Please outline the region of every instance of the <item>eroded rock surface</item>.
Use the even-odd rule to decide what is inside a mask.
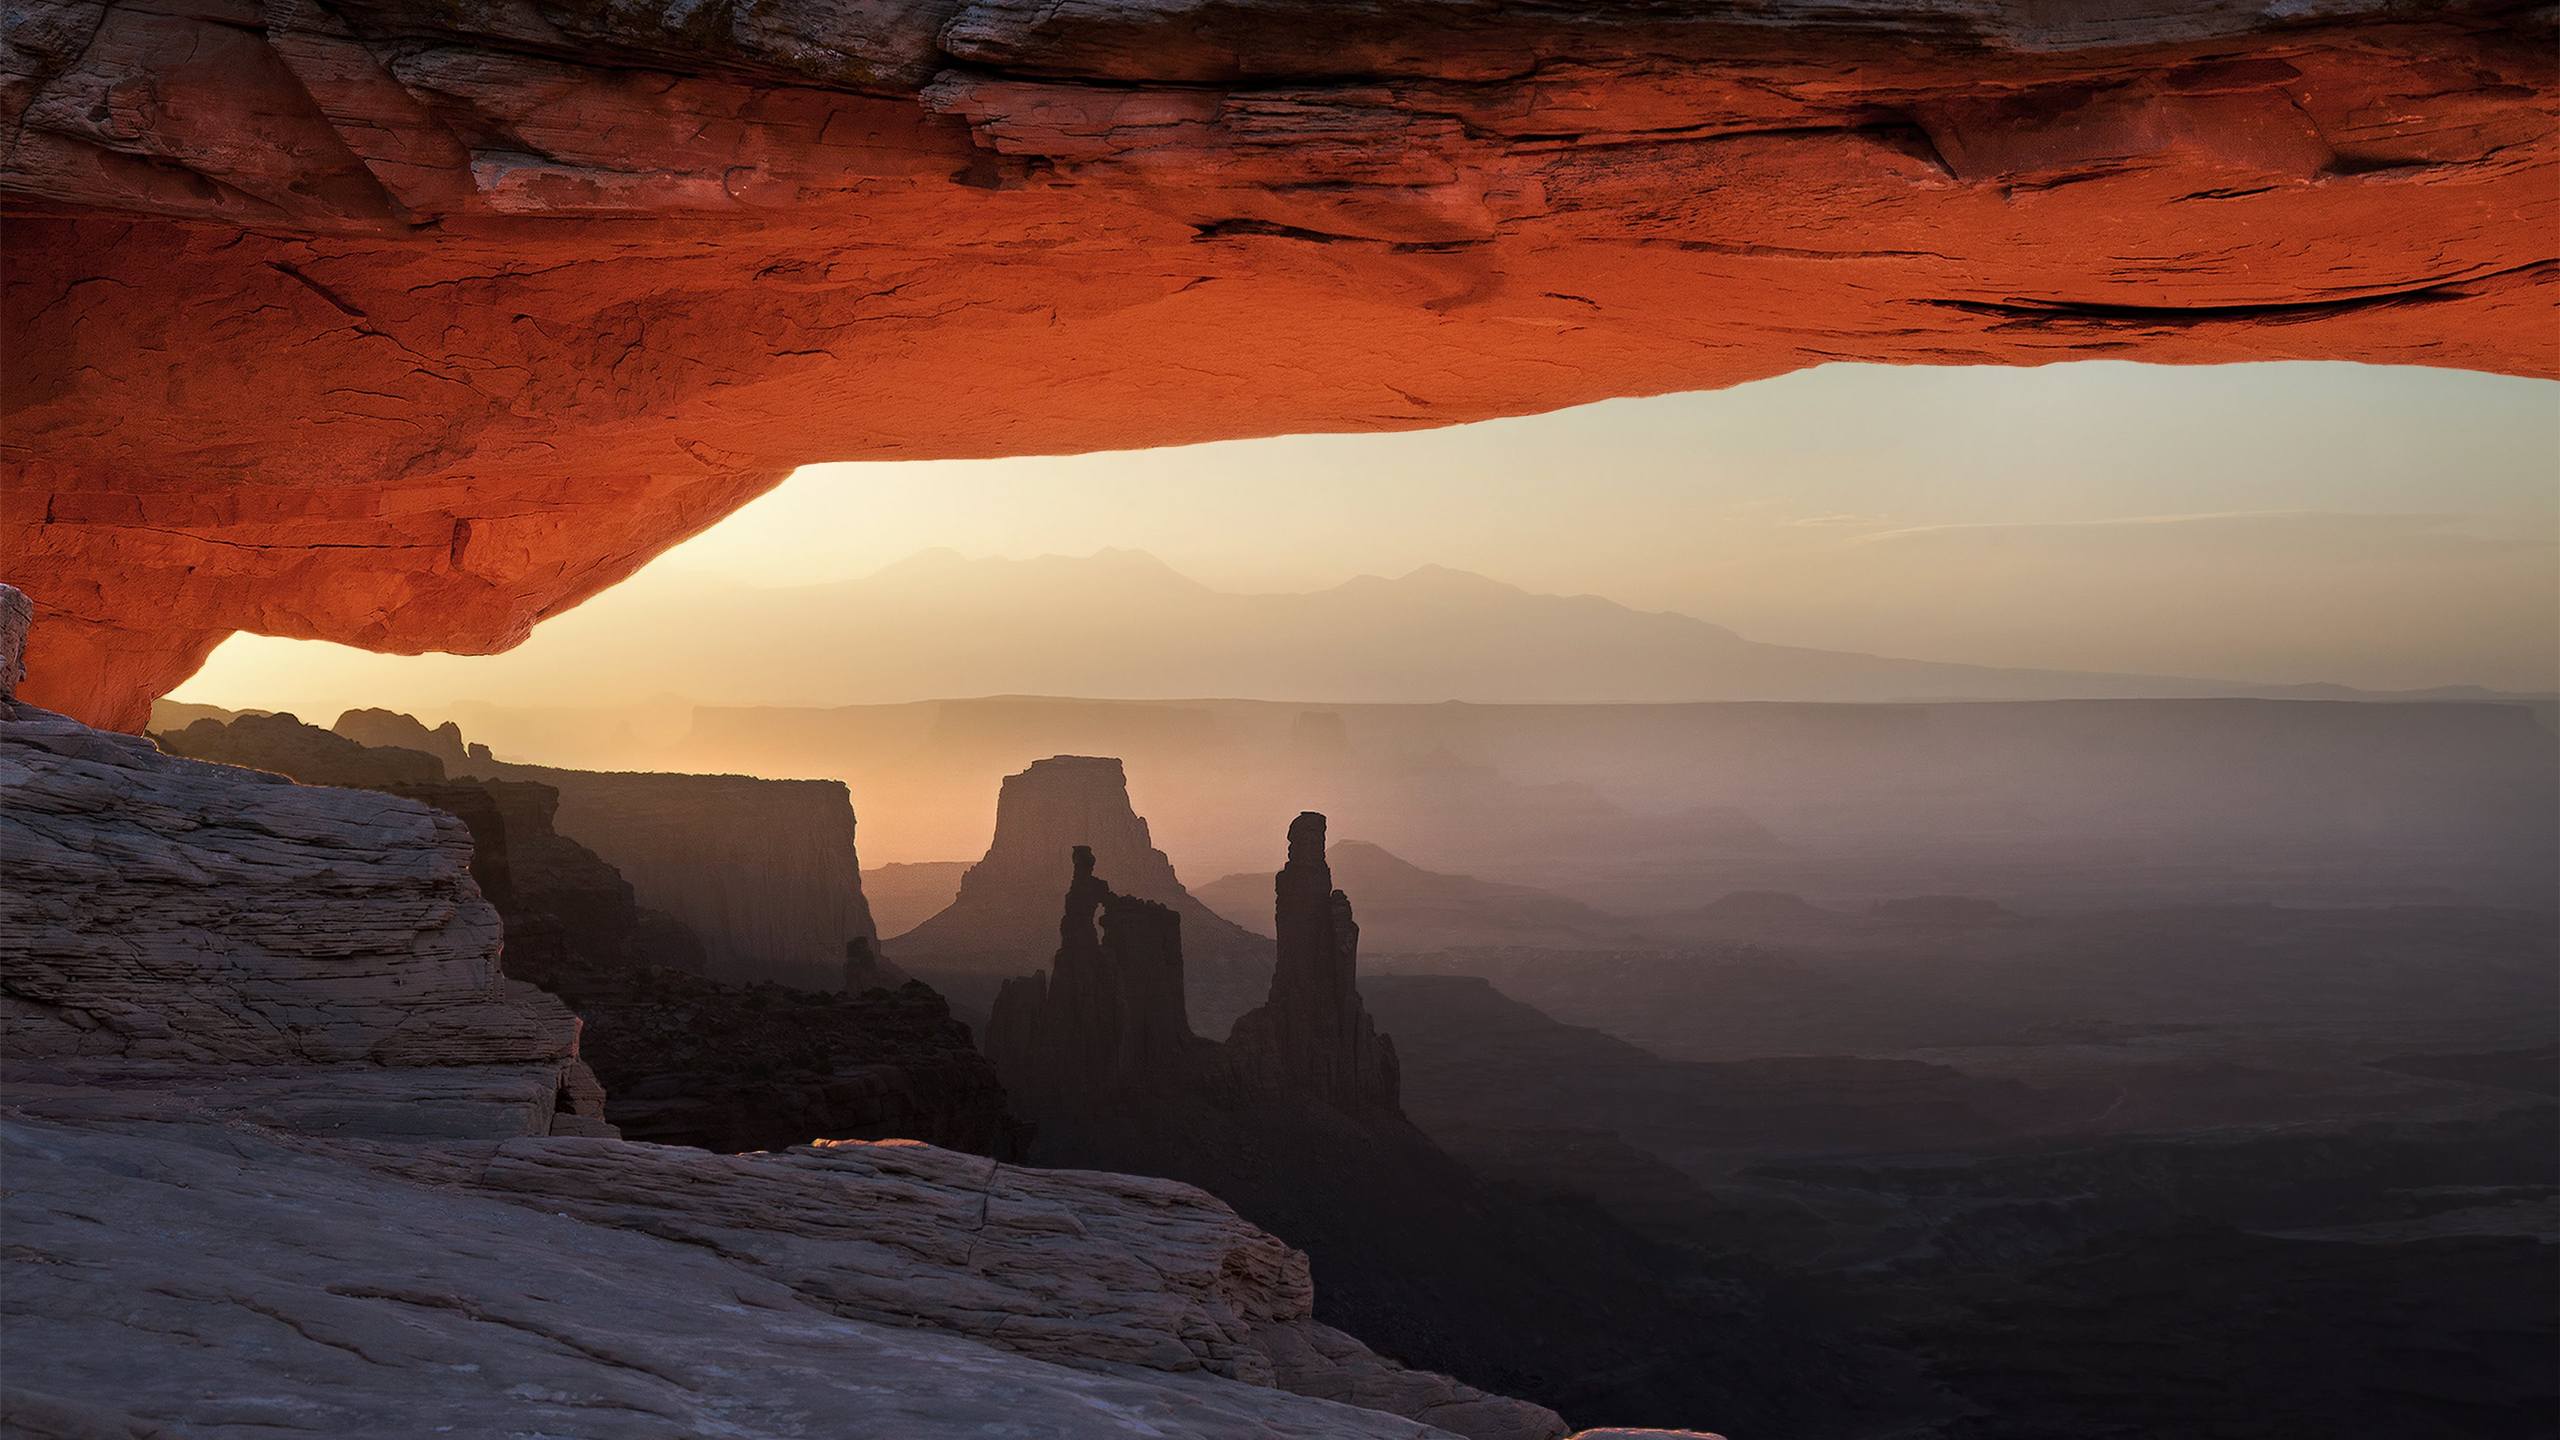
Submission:
[[[1411,1419],[1318,1397],[1368,1398],[1429,1384],[1306,1320],[1304,1261],[1187,1187],[1077,1175],[990,1174],[990,1162],[919,1147],[844,1147],[733,1159],[626,1142],[545,1140],[529,1146],[320,1142],[163,1116],[48,1118],[57,1098],[12,1092],[0,1120],[8,1170],[9,1428],[34,1435],[270,1433],[278,1423],[326,1434],[835,1437],[1114,1436],[1432,1440],[1452,1433],[1424,1422],[1464,1398],[1444,1380]]]
[[[124,729],[234,629],[393,649],[500,649],[811,460],[1066,452],[1290,431],[1419,428],[1620,395],[1725,385],[1822,362],[2013,363],[2096,356],[2181,362],[2337,358],[2550,373],[2559,70],[2548,8],[2496,0],[2430,5],[1971,0],[1953,4],[1320,4],[1313,0],[943,0],[893,7],[288,0],[175,9],[107,0],[38,0],[15,11],[0,103],[9,126],[7,551],[43,610],[36,698]]]
[[[431,729],[404,712],[375,708],[361,708],[344,711],[330,727],[332,732],[371,748],[399,748],[430,754],[449,766],[459,767],[469,761],[468,748],[457,722],[448,721]]]
[[[453,778],[531,783],[554,797],[554,809],[542,822],[608,862],[644,905],[679,920],[699,941],[701,971],[715,980],[829,990],[845,987],[848,947],[859,943],[873,954],[872,981],[896,985],[907,977],[878,958],[879,938],[861,887],[854,812],[843,782],[725,775],[583,771],[497,761],[449,723],[432,730],[399,711],[355,710],[341,716],[334,730],[320,730],[289,715],[243,715],[197,721],[160,739],[180,753],[273,771],[312,784],[392,788]]]
[[[0,1012],[10,1062],[74,1076],[149,1062],[164,1076],[263,1076],[277,1100],[383,1108],[370,1124],[501,1135],[601,1129],[601,1091],[578,1054],[578,1021],[556,998],[499,971],[500,919],[470,876],[471,847],[462,821],[424,804],[363,792],[301,786],[267,773],[167,756],[141,738],[103,733],[21,701],[0,701],[0,847],[10,879],[0,890]],[[438,1106],[407,1109],[384,1071],[419,1071],[417,1090],[441,1096]]]
[[[1165,905],[1114,892],[1096,872],[1093,849],[1077,845],[1072,851],[1073,874],[1059,926],[1060,944],[1047,970],[1005,980],[995,996],[985,1039],[985,1050],[1012,1086],[1046,1101],[1076,1096],[1100,1097],[1198,1082],[1208,1051],[1189,1027],[1180,916]]]

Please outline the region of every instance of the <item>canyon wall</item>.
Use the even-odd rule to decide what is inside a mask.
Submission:
[[[439,758],[414,749],[367,746],[284,715],[205,720],[158,738],[165,749],[197,759],[255,767],[311,784],[356,786],[422,802],[460,818],[471,833],[470,874],[503,921],[507,973],[564,1000],[583,1024],[584,1054],[608,1092],[605,1116],[629,1138],[734,1151],[781,1148],[818,1138],[921,1140],[961,1151],[1011,1155],[1019,1139],[993,1068],[935,993],[874,967],[868,983],[833,989],[851,970],[841,956],[827,987],[727,983],[706,977],[712,963],[701,941],[681,920],[638,903],[633,885],[593,850],[556,830],[559,791],[536,781],[446,778]],[[409,717],[367,712],[383,719],[358,729],[389,738],[434,743]],[[458,730],[442,751],[461,753]]]
[[[859,971],[868,983],[897,984],[905,975],[878,963],[878,937],[862,895],[849,794],[841,782],[756,779],[751,777],[577,771],[494,762],[450,725],[431,732],[406,715],[370,710],[340,718],[354,733],[422,747],[370,744],[302,724],[292,715],[206,720],[159,738],[178,753],[286,774],[305,783],[392,789],[453,779],[508,780],[536,787],[552,799],[539,824],[600,855],[640,905],[674,918],[698,942],[693,967],[712,979],[735,983],[776,983],[806,990],[839,990]],[[856,945],[875,959],[848,967]]]
[[[702,940],[706,976],[731,983],[774,983],[812,991],[844,988],[849,945],[880,954],[879,937],[861,890],[855,818],[846,786],[836,781],[763,779],[745,776],[576,771],[475,759],[455,768],[460,774],[535,781],[559,792],[558,827],[619,869],[645,904],[674,916]],[[883,970],[876,977],[894,983],[904,976]]]
[[[331,731],[370,748],[401,748],[429,754],[450,767],[461,767],[472,758],[458,723],[447,721],[431,729],[406,713],[377,708],[345,710],[330,727]]]
[[[2550,374],[2560,70],[2549,8],[2509,1],[2129,6],[2108,1],[1722,5],[1164,0],[1054,5],[1002,0],[790,9],[534,0],[227,4],[181,11],[114,0],[36,0],[14,12],[6,79],[8,430],[0,519],[13,573],[44,611],[34,695],[123,729],[237,629],[396,650],[499,650],[810,461],[1065,452],[1284,432],[1421,428],[1623,395],[1722,386],[1834,360],[1922,364],[2347,359]]]
[[[2128,700],[2094,703],[1555,705],[1331,705],[1245,701],[1129,701],[1008,697],[896,706],[699,708],[680,763],[844,777],[862,797],[871,833],[897,836],[907,860],[966,853],[981,844],[955,803],[1016,756],[1068,749],[1118,756],[1152,795],[1151,833],[1195,881],[1251,873],[1248,918],[1268,913],[1272,826],[1303,807],[1326,811],[1342,829],[1426,868],[1557,891],[1621,914],[1692,906],[1717,889],[1789,889],[1833,904],[1983,884],[1986,871],[2033,877],[2063,860],[2124,890],[2323,904],[2350,895],[2420,904],[2449,893],[2509,905],[2548,895],[2560,803],[2550,705],[2299,700]],[[1662,858],[1662,883],[1642,890],[1581,888],[1636,852]],[[1913,877],[1898,857],[1925,860],[1933,873]]]

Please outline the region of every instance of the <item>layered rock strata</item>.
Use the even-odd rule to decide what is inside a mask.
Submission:
[[[312,784],[389,788],[455,778],[531,782],[553,798],[540,830],[557,832],[610,864],[646,908],[671,916],[696,938],[702,973],[722,981],[778,983],[815,991],[845,988],[848,946],[859,945],[873,953],[875,965],[857,972],[869,983],[896,986],[908,977],[878,958],[879,938],[862,890],[850,796],[842,782],[726,776],[580,771],[498,762],[467,742],[451,721],[432,730],[401,712],[371,709],[345,712],[331,731],[318,730],[289,715],[236,715],[227,720],[202,719],[159,738],[178,753],[273,771]]]
[[[1305,1258],[1189,1187],[1126,1177],[1029,1171],[915,1144],[842,1143],[734,1157],[562,1132],[598,1129],[568,1013],[498,970],[498,918],[471,880],[462,822],[425,805],[174,757],[0,695],[0,777],[11,882],[0,905],[0,989],[9,1040],[0,1076],[7,1425],[34,1434],[244,1433],[280,1423],[328,1434],[572,1433],[606,1440],[672,1434],[973,1436],[997,1427],[1063,1440],[1124,1434],[1420,1440],[1556,1435],[1552,1415],[1397,1366],[1314,1321]]]
[[[396,650],[502,648],[809,461],[1066,452],[1286,432],[1412,428],[1757,378],[1813,364],[2346,359],[2552,373],[2557,52],[2548,8],[2503,0],[2133,6],[2101,0],[1712,5],[1160,0],[1062,5],[966,0],[882,8],[372,0],[173,9],[97,0],[22,5],[0,96],[10,127],[6,550],[46,614],[37,698],[128,729],[225,634],[242,628]]]
[[[729,983],[769,983],[809,990],[842,989],[847,946],[859,943],[879,957],[880,939],[861,889],[855,815],[846,785],[838,781],[766,779],[746,776],[577,771],[472,758],[455,767],[458,774],[536,782],[559,794],[557,828],[614,865],[645,904],[674,916],[702,941],[705,975]],[[907,977],[889,965],[876,977],[896,984]]]
[[[103,733],[21,701],[0,699],[0,846],[10,878],[0,890],[0,1032],[13,1073],[99,1081],[112,1077],[201,1094],[204,1105],[282,1123],[457,1135],[606,1134],[600,1086],[579,1054],[579,1020],[556,998],[499,970],[501,919],[472,880],[470,838],[461,820],[428,805],[366,792],[302,786],[268,773],[171,757],[140,738]]]
[[[11,1085],[0,1099],[0,1154],[8,1167],[9,1425],[27,1434],[244,1433],[289,1413],[299,1427],[337,1435],[553,1433],[614,1440],[714,1432],[753,1440],[873,1434],[955,1440],[1001,1431],[1050,1440],[1100,1440],[1141,1430],[1176,1440],[1421,1440],[1562,1433],[1531,1410],[1391,1363],[1309,1317],[1305,1260],[1190,1187],[1125,1177],[1028,1171],[919,1146],[844,1144],[738,1158],[612,1141],[398,1143],[309,1138],[156,1110],[154,1093]]]

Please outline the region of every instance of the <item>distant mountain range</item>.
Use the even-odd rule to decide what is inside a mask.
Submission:
[[[1191,580],[1144,552],[1108,549],[1085,557],[970,559],[948,550],[926,551],[861,579],[780,590],[698,586],[659,597],[647,631],[652,664],[683,656],[689,694],[744,703],[845,704],[988,694],[1046,694],[1138,699],[1225,697],[1331,702],[1625,703],[1730,700],[1859,701],[2204,697],[2352,698],[2363,694],[2334,686],[2271,686],[2192,678],[1997,668],[1757,643],[1697,617],[1637,610],[1599,597],[1539,594],[1473,574],[1430,565],[1391,579],[1365,575],[1313,593],[1231,594]],[[2446,693],[2392,698],[2482,698]],[[779,675],[798,693],[776,695]]]

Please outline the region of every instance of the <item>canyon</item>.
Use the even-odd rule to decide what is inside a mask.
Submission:
[[[0,1428],[37,1434],[670,1434],[1559,1440],[1590,1420],[1837,1435],[2514,1433],[2553,1414],[2552,891],[2560,782],[2548,699],[2285,697],[1957,704],[1386,704],[1388,685],[1264,702],[995,699],[751,710],[659,653],[623,661],[658,714],[616,714],[619,774],[441,714],[215,715],[146,737],[155,705],[237,632],[415,652],[500,652],[813,462],[1041,455],[1301,432],[1405,430],[1744,382],[1817,366],[2350,360],[2560,378],[2560,21],[2530,0],[1739,0],[932,0],[702,5],[669,0],[21,0],[0,46],[0,555],[0,1202],[9,1350]],[[1780,672],[1854,698],[2157,693],[2149,681],[1918,669],[1609,616],[1638,658],[1616,699],[1754,698]],[[1430,697],[1502,668],[1591,681],[1575,637],[1462,651],[1402,628]],[[945,904],[883,939],[855,848],[854,796],[875,858],[968,865]],[[1064,685],[1111,662],[1109,606],[1046,598],[1032,643]],[[1317,675],[1364,591],[1266,627],[1259,659]],[[898,613],[827,616],[841,660]],[[1333,867],[1325,816],[1381,848]],[[1455,612],[1446,572],[1399,591]],[[1364,950],[1356,873],[1382,890]]]
[[[806,989],[837,987],[852,948],[879,957],[882,946],[861,887],[855,812],[842,782],[693,774],[593,772],[474,759],[454,768],[457,774],[540,783],[559,793],[559,825],[619,869],[641,895],[684,922],[703,942],[705,975],[732,983],[774,983]]]
[[[1633,921],[1531,886],[1501,883],[1425,870],[1371,843],[1344,840],[1328,847],[1328,863],[1349,890],[1362,895],[1363,929],[1374,952],[1422,952],[1469,945],[1528,944],[1550,949],[1607,948],[1640,940],[1646,928]],[[1236,873],[1199,887],[1201,901],[1230,918],[1252,915],[1261,907],[1267,883],[1258,875]]]
[[[841,983],[850,953],[866,953],[871,979],[892,982],[903,977],[879,964],[880,939],[861,886],[851,795],[841,783],[733,775],[609,773],[501,762],[449,720],[431,730],[406,713],[362,708],[343,713],[330,728],[369,747],[409,749],[435,755],[451,775],[537,783],[556,795],[556,824],[614,866],[642,898],[686,925],[701,944],[701,959],[688,967],[720,981],[826,989]]]
[[[0,694],[0,766],[13,802],[0,820],[14,880],[0,904],[0,982],[10,1043],[0,1089],[9,1170],[10,1424],[44,1433],[267,1425],[279,1413],[341,1433],[427,1434],[440,1424],[629,1437],[705,1428],[774,1436],[835,1434],[850,1412],[911,1435],[972,1435],[1000,1415],[1049,1437],[1120,1434],[1132,1423],[1177,1436],[1557,1437],[1553,1415],[1391,1363],[1315,1319],[1305,1259],[1197,1190],[1156,1180],[1032,1170],[918,1144],[831,1141],[736,1157],[616,1139],[568,1009],[500,968],[501,916],[477,888],[465,822],[425,803],[177,757],[34,706]],[[15,683],[28,604],[0,586],[0,675]]]
[[[1089,847],[1075,847],[1050,966],[1003,982],[984,1028],[985,1047],[1019,1108],[1036,1123],[1027,1151],[1034,1162],[1162,1176],[1201,1186],[1307,1253],[1321,1293],[1319,1317],[1375,1337],[1406,1359],[1579,1416],[1666,1424],[1711,1405],[1730,1421],[1774,1432],[1832,1426],[1859,1412],[1874,1360],[1842,1349],[1750,1280],[1705,1276],[1691,1259],[1608,1216],[1486,1178],[1447,1152],[1403,1113],[1397,1047],[1370,1016],[1360,990],[1357,923],[1349,896],[1332,886],[1323,816],[1305,812],[1289,824],[1285,865],[1270,879],[1275,954],[1264,1001],[1238,1018],[1223,1042],[1194,1034],[1187,1016],[1181,922],[1171,907],[1115,891]],[[1844,1387],[1817,1378],[1832,1372],[1858,1377]]]
[[[833,707],[653,706],[644,716],[666,740],[620,748],[616,764],[840,777],[863,798],[869,861],[944,861],[981,852],[991,779],[1058,752],[1117,756],[1155,838],[1204,889],[1228,874],[1268,875],[1269,833],[1303,808],[1427,871],[1546,890],[1615,915],[1643,917],[1693,909],[1727,891],[1779,890],[1837,910],[1926,893],[2024,894],[2091,906],[2170,900],[2316,905],[2461,899],[2540,905],[2560,856],[2560,775],[2550,700],[2387,702],[2258,698],[1917,704],[1425,705],[1001,696],[899,705]],[[582,753],[576,736],[638,728],[645,712],[613,708],[560,717],[481,706],[469,713],[474,729],[565,758]],[[1049,951],[1046,899],[1023,931],[1033,957]],[[1044,892],[1062,888],[1065,837],[1048,857]],[[1397,912],[1397,891],[1377,890],[1381,916]]]
[[[14,12],[6,84],[8,431],[0,514],[13,575],[43,612],[30,693],[88,721],[128,730],[225,635],[242,629],[395,650],[496,651],[813,460],[1046,453],[1292,431],[1411,429],[1623,395],[1723,386],[1831,360],[2000,365],[2103,356],[2173,362],[2337,358],[2550,374],[2555,55],[2548,10],[2505,0],[2318,8],[2235,0],[2163,11],[2094,1],[1881,5],[1319,5],[1310,0],[953,1],[800,11],[510,0],[484,7],[224,2],[184,13],[109,0],[43,0]]]
[[[1768,941],[1604,954],[1485,948],[1373,965],[1362,986],[1381,1026],[1396,1033],[1411,1117],[1471,1170],[1532,1193],[1597,1206],[1720,1284],[1748,1283],[1824,1319],[1824,1338],[1854,1359],[1870,1423],[1838,1432],[2038,1439],[2107,1432],[2293,1438],[2374,1427],[2442,1438],[2530,1433],[2560,1402],[2548,1365],[2560,1303],[2555,1234],[2553,931],[2549,912],[2377,907],[2317,913],[2229,906],[2077,918],[2026,915],[1955,940],[1943,929],[1867,917]],[[2282,1405],[2232,1405],[2231,1377],[2243,1375]]]

